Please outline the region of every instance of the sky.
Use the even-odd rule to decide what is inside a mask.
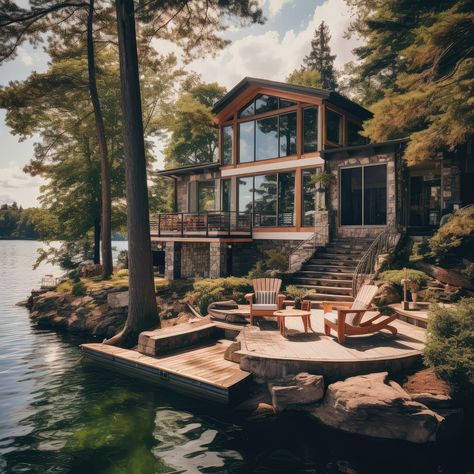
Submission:
[[[323,20],[328,24],[332,37],[330,44],[332,53],[336,55],[335,66],[339,68],[349,61],[353,60],[352,50],[359,44],[357,38],[345,39],[344,34],[348,27],[350,20],[350,11],[344,0],[260,0],[267,20],[264,25],[253,25],[243,28],[232,25],[223,36],[233,42],[214,58],[206,57],[195,60],[185,67],[189,70],[199,73],[205,82],[216,82],[230,89],[244,77],[248,76],[280,81],[284,81],[291,71],[301,66],[304,56],[310,51],[310,44],[315,29]],[[32,137],[22,142],[10,134],[10,130],[5,123],[5,110],[0,110],[0,203],[15,201],[25,207],[37,206],[40,187],[44,182],[42,178],[29,176],[22,171],[23,166],[33,157],[33,146],[38,137]],[[47,70],[48,58],[41,48],[35,49],[25,43],[19,49],[16,59],[0,66],[0,86],[7,85],[10,81],[26,79],[32,71],[41,72]],[[170,42],[159,40],[155,43],[160,53],[174,52],[180,57],[180,49]],[[156,142],[155,150],[158,168],[163,166],[162,153],[163,143]]]

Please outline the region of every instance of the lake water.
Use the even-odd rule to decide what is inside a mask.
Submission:
[[[318,427],[294,415],[286,415],[270,422],[248,424],[227,410],[160,390],[91,366],[82,360],[78,345],[83,339],[37,329],[30,324],[27,310],[14,304],[28,296],[31,288],[37,287],[44,273],[60,274],[58,270],[46,265],[33,272],[31,268],[39,243],[30,241],[0,241],[0,472],[17,473],[241,473],[253,472],[264,473],[399,473],[442,473],[469,472],[469,440],[445,446],[417,446],[409,444],[347,436]],[[126,243],[120,242],[116,245],[123,248]]]

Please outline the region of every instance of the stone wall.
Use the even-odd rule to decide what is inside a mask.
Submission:
[[[395,222],[396,218],[396,208],[397,208],[396,195],[395,153],[384,153],[368,156],[365,154],[358,156],[354,156],[342,158],[331,158],[328,162],[329,171],[336,177],[336,184],[330,187],[328,208],[329,207],[331,214],[331,227],[338,237],[375,237],[385,226],[376,227],[348,226],[340,226],[340,176],[339,171],[341,167],[374,164],[387,164],[387,223]]]
[[[181,249],[181,278],[209,277],[210,263],[210,244],[205,242],[183,242]]]

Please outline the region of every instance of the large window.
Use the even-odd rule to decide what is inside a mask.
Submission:
[[[255,226],[260,227],[275,227],[277,220],[277,195],[278,181],[276,173],[269,175],[254,176],[254,202]]]
[[[316,169],[303,169],[302,172],[302,213],[301,226],[314,226],[315,206],[315,200],[316,188],[313,181],[316,173]]]
[[[255,147],[254,145],[255,141],[255,122],[247,122],[239,124],[239,162],[242,163],[247,162],[254,161]]]
[[[348,121],[348,144],[349,146],[360,145],[367,143],[367,138],[360,135],[360,133],[362,130],[362,125],[358,123],[352,121]]]
[[[253,161],[260,161],[279,157],[290,156],[296,154],[296,111],[278,116],[273,116],[254,121],[239,123],[240,146],[239,151],[239,162],[242,163]]]
[[[271,111],[289,107],[296,106],[296,102],[294,101],[267,95],[259,95],[240,110],[238,114],[240,118],[246,117]]]
[[[203,181],[197,183],[198,189],[198,212],[206,211],[215,210],[215,181]]]
[[[295,172],[290,172],[286,173],[272,174],[238,179],[238,208],[239,212],[253,212],[254,216],[254,226],[259,227],[293,226],[294,222]]]
[[[226,126],[222,128],[222,138],[221,136],[222,144],[222,164],[226,165],[232,163],[232,159],[233,137],[233,130],[232,126]]]
[[[339,144],[341,143],[341,129],[342,117],[334,111],[328,110],[326,113],[326,134],[327,140],[334,143]]]
[[[277,157],[279,155],[278,150],[278,143],[279,139],[278,132],[278,116],[257,120],[256,123],[256,135],[255,158],[258,161]]]
[[[221,180],[221,209],[224,211],[230,211],[231,209],[231,180],[229,179],[223,179],[225,180]]]
[[[317,123],[318,107],[308,107],[303,109],[303,153],[308,153],[317,151]]]
[[[387,176],[386,165],[375,165],[369,166],[341,169],[341,225],[386,225],[387,192]]]

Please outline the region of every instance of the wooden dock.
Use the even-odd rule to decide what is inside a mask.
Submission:
[[[240,358],[240,367],[259,376],[267,378],[276,378],[304,371],[325,376],[329,381],[343,379],[350,376],[382,371],[397,373],[418,363],[421,358],[421,351],[424,346],[426,333],[425,329],[397,320],[392,323],[398,330],[398,334],[394,337],[385,332],[381,332],[366,336],[347,337],[343,345],[339,344],[334,336],[325,336],[323,328],[323,315],[321,310],[312,310],[311,322],[315,332],[304,333],[300,318],[287,318],[288,338],[284,338],[277,329],[276,324],[269,321],[262,322],[261,327],[245,327],[238,337],[241,347],[236,353]]]
[[[211,340],[206,343],[159,356],[151,356],[143,354],[135,350],[124,349],[99,343],[83,344],[81,348],[85,355],[95,362],[109,369],[114,369],[126,375],[141,379],[157,386],[200,398],[226,404],[236,402],[245,394],[244,389],[252,374],[240,369],[238,364],[224,359],[224,353],[231,341],[225,340]]]

